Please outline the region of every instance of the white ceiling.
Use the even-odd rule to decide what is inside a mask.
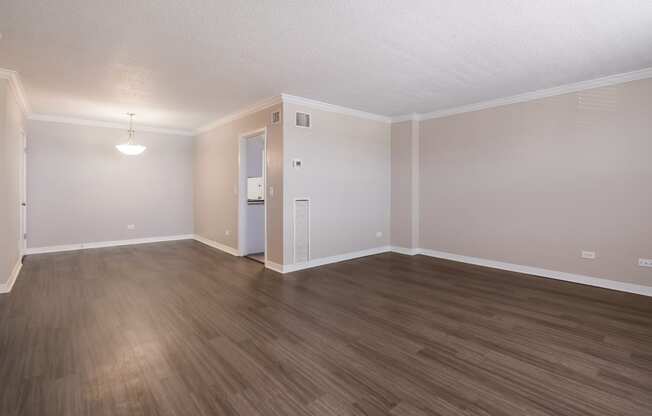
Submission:
[[[135,111],[140,124],[191,130],[264,98],[283,92],[386,116],[428,112],[643,68],[652,67],[652,1],[648,0],[342,0],[338,1],[314,0],[1,0],[0,5],[0,67],[19,71],[34,113],[110,121],[125,121],[124,112]]]

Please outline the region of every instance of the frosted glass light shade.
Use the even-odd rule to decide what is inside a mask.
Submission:
[[[119,144],[121,145],[116,145],[117,150],[126,155],[138,155],[142,153],[146,150],[146,146],[131,143],[127,142],[129,143]]]

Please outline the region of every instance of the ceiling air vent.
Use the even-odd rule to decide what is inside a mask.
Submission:
[[[280,111],[275,111],[271,113],[271,120],[272,124],[278,124],[280,121]]]
[[[309,128],[310,128],[311,124],[310,115],[311,114],[299,112],[296,112],[296,127]]]

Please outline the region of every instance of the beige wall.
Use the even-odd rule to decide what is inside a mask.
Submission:
[[[24,125],[24,120],[21,110],[7,81],[0,79],[0,285],[7,283],[15,266],[20,260],[21,253],[20,244],[20,193],[22,132]]]
[[[421,122],[420,217],[421,247],[445,252],[598,277],[643,285],[652,286],[652,269],[638,267],[638,257],[652,258],[652,79],[619,85]],[[596,251],[598,259],[588,260],[580,258],[580,250]]]
[[[116,150],[115,145],[126,141],[126,132],[118,129],[34,121],[28,121],[27,191],[28,195],[28,248],[189,234],[193,233],[192,206],[193,202],[192,137],[177,136],[143,132],[136,131],[137,141],[147,146],[147,150],[140,156],[126,156]],[[135,230],[127,230],[128,224],[135,224]]]
[[[416,237],[413,232],[414,212],[414,173],[413,168],[414,162],[415,128],[419,125],[411,120],[398,123],[393,123],[391,127],[391,233],[390,240],[392,246],[407,248],[417,248]]]
[[[311,197],[311,236],[311,260],[389,245],[390,203],[390,125],[386,123],[284,103],[284,151],[286,168],[284,177],[285,225],[284,229],[285,243],[284,264],[293,264],[293,200],[298,197]],[[308,129],[295,127],[295,111],[310,112],[312,126]],[[303,166],[299,169],[290,168],[291,159],[302,159]],[[376,237],[376,232],[382,232],[382,237]]]
[[[283,248],[282,219],[283,205],[282,197],[283,187],[283,129],[281,124],[271,125],[271,112],[280,110],[281,106],[277,105],[222,125],[218,126],[207,132],[200,134],[195,140],[194,162],[195,176],[195,233],[203,237],[238,250],[238,157],[240,136],[267,127],[267,155],[268,161],[266,207],[268,219],[267,238],[268,260],[282,265]],[[269,186],[274,188],[274,196],[269,195]]]

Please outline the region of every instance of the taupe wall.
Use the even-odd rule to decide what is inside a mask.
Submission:
[[[619,85],[421,122],[420,156],[420,228],[422,248],[645,285],[652,286],[652,269],[638,267],[638,257],[652,258],[652,79]],[[595,251],[598,259],[588,260],[580,258],[581,250]]]
[[[271,112],[280,110],[281,106],[277,105],[222,125],[199,135],[195,141],[194,163],[195,175],[195,233],[203,237],[238,250],[238,162],[239,140],[241,135],[267,127],[267,157],[268,161],[266,207],[268,219],[267,240],[268,260],[282,265],[283,248],[282,219],[283,205],[283,131],[281,123],[271,125]],[[269,195],[269,186],[274,188],[274,196]]]
[[[22,132],[24,125],[24,118],[11,88],[6,80],[0,80],[0,285],[7,283],[15,266],[19,262],[21,254],[20,249],[20,216],[19,212],[20,200],[20,166],[22,139]]]
[[[116,150],[115,145],[126,141],[126,132],[116,129],[34,121],[28,121],[27,191],[28,195],[28,247],[38,247],[189,234],[193,234],[193,205],[192,137],[166,135],[136,131],[137,140],[149,148],[140,156],[126,156]],[[135,224],[135,230],[127,230],[128,224]]]
[[[310,226],[311,259],[317,259],[389,245],[390,203],[390,124],[284,103],[284,152],[286,165],[284,190],[285,214],[285,264],[293,264],[293,200],[298,197],[311,197]],[[299,128],[294,126],[296,110],[311,113],[311,129]],[[290,168],[291,159],[301,159],[303,166],[299,169]],[[376,232],[382,232],[382,237],[376,237]]]
[[[399,122],[391,125],[391,233],[390,240],[392,246],[407,248],[418,248],[415,236],[413,232],[414,212],[414,198],[415,190],[413,185],[414,179],[414,148],[415,142],[414,131],[416,122],[410,121]]]

